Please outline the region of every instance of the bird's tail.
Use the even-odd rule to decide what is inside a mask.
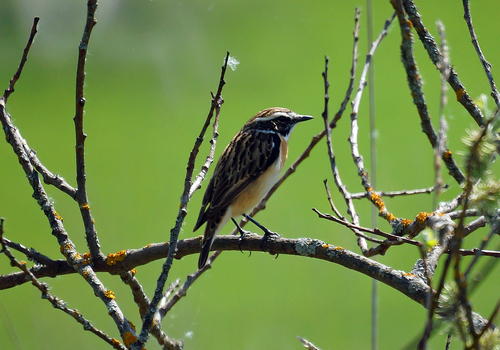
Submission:
[[[206,239],[204,238],[202,245],[202,249],[199,257],[198,266],[199,269],[202,269],[205,265],[207,261],[210,251],[213,241],[214,237],[210,237],[212,238]]]
[[[226,214],[226,211],[221,211],[218,215],[208,219],[206,225],[203,239],[202,243],[202,247],[198,263],[198,268],[201,269],[205,266],[214,240],[217,234],[220,230],[225,224],[229,218],[225,218]]]

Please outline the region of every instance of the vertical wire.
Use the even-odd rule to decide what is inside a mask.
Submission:
[[[376,134],[375,121],[374,68],[374,60],[369,67],[368,77],[369,103],[370,125],[370,168],[371,180],[373,188],[377,189],[376,174]],[[378,350],[378,282],[374,279],[372,279],[371,308],[371,344],[372,350]],[[367,8],[367,39],[368,50],[370,50],[373,42],[373,19],[372,2],[371,0],[367,0],[366,4]],[[375,206],[371,206],[371,227],[377,227],[377,211]]]

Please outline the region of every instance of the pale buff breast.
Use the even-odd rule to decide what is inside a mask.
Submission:
[[[235,200],[228,210],[228,216],[233,218],[249,212],[266,196],[269,191],[278,180],[283,169],[288,153],[287,140],[280,136],[282,144],[280,155],[277,161],[271,166],[255,181],[248,186]]]

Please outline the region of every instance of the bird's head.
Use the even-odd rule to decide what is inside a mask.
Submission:
[[[275,107],[273,108],[269,108],[259,112],[254,116],[243,126],[242,131],[256,131],[274,133],[278,133],[286,139],[289,137],[295,125],[300,122],[312,119],[314,117],[307,115],[300,115],[286,108]]]

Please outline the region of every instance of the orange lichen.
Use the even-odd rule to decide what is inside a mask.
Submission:
[[[388,213],[385,215],[385,219],[389,221],[392,221],[396,219],[396,218],[392,213]]]
[[[106,290],[105,295],[108,298],[112,299],[116,299],[115,294],[114,292],[110,290]]]
[[[459,88],[461,89],[456,90],[457,101],[460,101],[465,93],[465,90],[463,88]]]
[[[133,343],[137,340],[137,336],[130,332],[126,332],[123,334],[123,338],[124,344],[127,348]]]
[[[134,275],[134,277],[137,272],[138,271],[134,268],[129,271],[133,274],[131,275]]]
[[[424,224],[424,223],[428,216],[432,215],[431,214],[426,212],[421,212],[416,216],[416,220],[420,223],[418,224]]]
[[[403,227],[405,228],[410,225],[413,221],[411,220],[406,219],[402,219],[401,224],[402,222]]]
[[[85,280],[88,276],[89,272],[87,271],[83,271],[82,275],[84,278]]]
[[[152,243],[148,244],[144,247],[147,248],[151,245],[151,244]]]
[[[81,205],[81,209],[88,210],[90,210],[90,205],[89,207],[88,203],[82,203]]]
[[[53,213],[56,218],[57,219],[61,221],[63,221],[63,219],[55,210]]]
[[[118,339],[113,338],[112,339],[111,341],[112,345],[117,346],[122,344],[117,340]]]
[[[61,245],[60,248],[60,252],[64,254],[68,251],[72,249],[72,248],[71,244],[67,244],[65,245]]]
[[[403,276],[410,277],[414,277],[417,275],[410,273],[402,273]]]
[[[338,246],[340,247],[336,247],[333,249],[338,250],[342,250],[345,248]]]
[[[407,24],[411,30],[413,28],[413,24],[410,20],[406,20]]]
[[[136,330],[136,328],[134,324],[130,321],[129,322],[130,326],[135,332]]]
[[[372,192],[370,196],[370,200],[375,204],[380,211],[382,211],[385,207],[385,205],[381,197],[374,192]]]
[[[112,253],[108,254],[107,259],[107,264],[110,266],[114,266],[117,262],[122,261],[125,259],[126,255],[127,254],[125,250],[123,250],[116,253]]]
[[[446,159],[447,159],[451,158],[452,154],[453,153],[449,150],[446,150],[443,154],[443,158]]]

